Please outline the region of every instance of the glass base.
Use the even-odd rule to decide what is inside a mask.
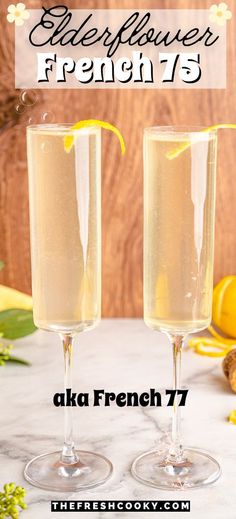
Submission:
[[[94,487],[104,483],[112,475],[113,467],[110,461],[101,455],[87,451],[75,451],[79,461],[73,464],[66,464],[61,461],[61,452],[57,451],[52,453],[41,455],[30,461],[25,467],[24,474],[25,479],[34,486],[47,490],[62,492],[73,492]]]
[[[175,463],[166,455],[157,451],[150,451],[139,456],[133,463],[131,469],[132,475],[140,482],[153,487],[161,489],[176,490],[181,489],[201,487],[211,484],[217,480],[221,474],[221,470],[217,461],[207,454],[196,449],[186,448],[183,452],[183,457],[181,461]]]

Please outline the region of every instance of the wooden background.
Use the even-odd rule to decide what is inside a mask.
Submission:
[[[103,132],[103,316],[142,316],[142,128],[151,125],[185,124],[207,125],[222,122],[236,122],[236,17],[235,0],[228,0],[228,5],[234,15],[228,26],[228,86],[226,90],[134,90],[79,90],[37,91],[37,103],[19,115],[15,111],[20,93],[14,90],[14,28],[6,22],[5,15],[9,1],[1,0],[0,87],[0,123],[2,127],[0,135],[0,257],[5,263],[5,268],[0,275],[0,282],[30,293],[30,266],[27,176],[24,132],[28,120],[39,122],[42,114],[50,112],[46,117],[47,121],[68,122],[89,118],[105,119],[115,124],[121,129],[127,144],[126,157],[121,156],[118,140],[109,132]],[[219,136],[215,266],[215,281],[228,274],[236,274],[236,176],[235,169],[236,147],[236,130],[224,130]],[[214,2],[210,0],[76,0],[66,2],[72,8],[207,8]],[[41,7],[41,2],[36,0],[26,0],[26,7]],[[43,2],[45,6],[56,5],[56,0]]]

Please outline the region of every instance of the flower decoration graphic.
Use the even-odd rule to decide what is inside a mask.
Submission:
[[[210,21],[217,24],[221,26],[225,25],[227,20],[230,20],[232,17],[232,12],[228,9],[228,5],[223,2],[219,4],[214,4],[210,7],[209,12],[210,16],[209,17]]]
[[[12,4],[8,6],[8,10],[7,19],[9,23],[13,23],[14,21],[16,26],[20,26],[23,25],[24,21],[28,19],[30,15],[29,11],[25,8],[25,4],[23,3],[17,3],[16,5]]]

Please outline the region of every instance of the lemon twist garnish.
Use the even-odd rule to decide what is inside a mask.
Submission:
[[[121,133],[117,127],[105,121],[94,119],[90,119],[88,120],[82,120],[78,122],[70,128],[70,131],[77,130],[93,126],[97,126],[111,131],[118,137],[120,143],[122,156],[125,152],[125,142],[123,137]],[[74,135],[69,134],[64,137],[64,148],[67,153],[69,153],[74,143]]]
[[[187,141],[173,149],[166,153],[166,157],[170,160],[171,160],[179,156],[180,154],[191,146],[191,141]],[[210,132],[215,130],[227,128],[236,129],[236,124],[224,123],[226,124],[219,124],[210,126],[199,131],[199,133],[210,133]]]

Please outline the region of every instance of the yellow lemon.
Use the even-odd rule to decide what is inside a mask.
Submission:
[[[235,410],[231,411],[231,412],[228,418],[229,422],[235,424],[236,426],[236,410]]]
[[[84,128],[95,126],[96,126],[112,131],[118,138],[120,143],[122,155],[123,154],[125,153],[125,144],[124,139],[121,133],[117,127],[105,121],[94,119],[89,119],[87,120],[82,120],[78,122],[70,128],[70,131],[78,130]],[[69,153],[74,143],[74,135],[69,134],[64,137],[64,148],[67,153]]]
[[[213,293],[212,317],[214,323],[227,337],[222,336],[215,329],[213,325],[209,326],[208,330],[214,338],[200,337],[188,340],[189,347],[193,348],[196,353],[207,356],[216,357],[225,356],[230,350],[236,346],[236,276],[226,276],[215,287]]]
[[[26,294],[14,289],[8,287],[3,285],[0,285],[0,311],[5,310],[12,308],[31,310],[32,308],[32,297]]]
[[[228,336],[236,339],[236,276],[227,276],[222,279],[216,286],[213,293],[213,302],[212,317],[215,324],[224,334]]]

